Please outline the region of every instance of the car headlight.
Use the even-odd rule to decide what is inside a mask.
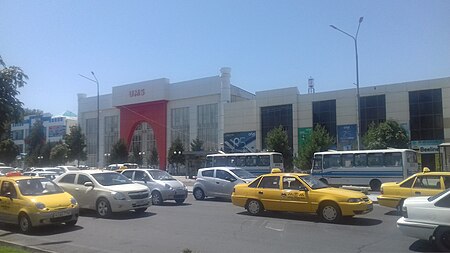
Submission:
[[[349,201],[347,202],[352,203],[356,203],[364,201],[360,198],[351,198],[347,200]]]
[[[41,210],[45,208],[46,207],[45,204],[41,203],[42,202],[38,202],[36,203],[35,204],[36,208]]]
[[[173,189],[170,185],[166,184],[165,183],[165,187],[170,190],[174,190]]]
[[[124,194],[120,192],[117,192],[113,194],[113,198],[116,200],[125,200],[126,198],[125,194]]]
[[[77,205],[77,203],[76,199],[72,197],[70,200],[71,202],[71,204],[76,205]]]

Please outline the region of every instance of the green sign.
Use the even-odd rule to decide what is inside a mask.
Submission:
[[[312,132],[313,129],[310,127],[306,128],[298,128],[298,144],[299,148],[304,145],[309,137],[311,136]]]

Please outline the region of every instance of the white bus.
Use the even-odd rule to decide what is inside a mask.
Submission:
[[[409,149],[386,149],[382,150],[365,150],[343,151],[333,151],[319,152],[315,153],[312,167],[311,174],[326,183],[334,185],[359,185],[370,186],[372,190],[379,190],[382,183],[389,182],[400,181],[419,171],[416,152]]]
[[[275,152],[262,152],[260,153],[239,153],[217,154],[213,154],[207,155],[206,160],[206,167],[238,167],[246,170],[256,176],[264,174],[270,173],[272,168],[278,168],[284,171],[282,154]]]

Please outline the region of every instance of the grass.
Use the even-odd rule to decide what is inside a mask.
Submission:
[[[0,253],[27,253],[29,252],[21,249],[19,249],[12,247],[4,246],[0,246]]]

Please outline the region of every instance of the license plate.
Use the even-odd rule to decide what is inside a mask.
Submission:
[[[66,216],[68,216],[72,214],[71,211],[67,210],[69,211],[63,211],[54,213],[53,216],[55,218]]]

